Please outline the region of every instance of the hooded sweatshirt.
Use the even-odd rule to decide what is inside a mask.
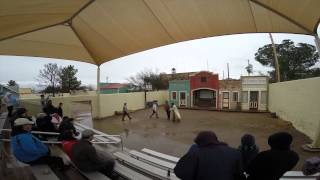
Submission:
[[[195,140],[196,146],[185,155],[181,158],[174,169],[176,176],[183,180],[233,180],[241,174],[241,157],[239,152],[235,149],[228,147],[225,143],[219,142],[216,136],[213,132],[209,131],[204,131],[199,133]]]
[[[289,149],[292,141],[292,136],[285,132],[280,132],[272,135],[268,138],[268,143],[271,148],[270,150],[264,151],[258,154],[251,162],[248,167],[247,172],[249,175],[249,180],[278,180],[282,177],[284,173],[292,169],[298,163],[299,157],[297,153]]]

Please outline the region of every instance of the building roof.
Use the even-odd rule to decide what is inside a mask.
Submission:
[[[107,84],[103,86],[100,87],[101,90],[114,89],[118,89],[128,86],[128,84],[114,83],[111,83]]]
[[[19,94],[32,94],[32,89],[30,88],[19,88]]]
[[[81,61],[99,65],[108,61],[153,48],[184,41],[216,36],[233,34],[269,32],[276,33],[291,33],[311,35],[315,34],[319,23],[320,11],[320,0],[314,0],[193,0],[132,0],[128,1],[114,0],[25,0],[0,0],[0,55],[10,55],[44,57]]]
[[[240,89],[241,87],[241,80],[235,79],[226,79],[222,80],[219,80],[219,88],[222,89]]]

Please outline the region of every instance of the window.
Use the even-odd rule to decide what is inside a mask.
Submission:
[[[238,92],[233,92],[233,96],[231,97],[233,97],[233,101],[236,102],[238,102]]]
[[[267,92],[265,91],[261,91],[261,99],[260,104],[267,104]]]
[[[178,92],[174,91],[172,93],[172,100],[176,100],[177,98],[177,93]]]
[[[248,103],[248,91],[242,91],[241,96],[242,94],[242,103]]]
[[[229,99],[229,92],[223,92],[223,99]]]
[[[207,77],[201,77],[201,82],[207,82]]]

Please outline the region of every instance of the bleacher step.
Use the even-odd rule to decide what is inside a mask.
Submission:
[[[170,176],[168,176],[168,171],[162,169],[151,165],[133,158],[130,156],[121,152],[117,152],[113,154],[117,157],[118,161],[122,161],[130,166],[153,176],[157,178],[166,180],[175,179],[179,179],[173,174],[175,173],[170,173]]]

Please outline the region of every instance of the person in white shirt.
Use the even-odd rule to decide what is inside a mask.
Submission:
[[[158,112],[158,105],[156,101],[154,101],[153,104],[152,109],[152,113],[149,118],[152,118],[155,113],[157,119],[158,117],[159,119]]]

